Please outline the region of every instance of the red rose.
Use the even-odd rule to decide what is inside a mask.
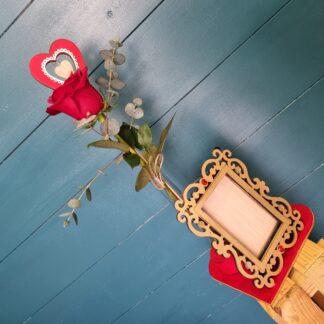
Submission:
[[[103,106],[103,100],[101,94],[89,83],[87,72],[87,67],[79,69],[74,73],[59,87],[54,90],[52,96],[47,100],[52,105],[47,108],[46,112],[51,115],[55,115],[60,113],[64,113],[77,120],[83,119],[93,115],[97,115],[101,110]]]

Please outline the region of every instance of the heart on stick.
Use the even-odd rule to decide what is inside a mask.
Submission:
[[[36,80],[50,88],[55,89],[64,83],[65,80],[74,72],[78,69],[81,69],[85,67],[85,64],[81,53],[77,46],[72,42],[68,40],[64,39],[58,39],[51,44],[49,51],[49,53],[41,53],[34,56],[32,58],[29,65],[31,73]],[[53,62],[57,62],[57,57],[62,54],[67,55],[71,61],[63,60],[57,64],[52,73],[50,73],[46,67],[46,65]]]

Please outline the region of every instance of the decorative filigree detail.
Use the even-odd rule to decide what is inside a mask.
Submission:
[[[270,190],[266,183],[257,178],[250,178],[247,168],[243,162],[236,158],[232,158],[232,153],[228,150],[221,150],[217,148],[213,152],[214,158],[206,160],[202,166],[201,173],[203,179],[210,184],[221,170],[225,167],[229,167],[236,174],[249,186],[287,220],[285,229],[278,243],[274,248],[270,256],[265,263],[258,262],[254,258],[243,253],[239,247],[232,244],[220,231],[198,215],[195,208],[199,200],[209,188],[200,181],[188,185],[183,192],[183,199],[176,202],[175,207],[178,211],[177,218],[179,222],[186,223],[192,233],[200,237],[209,237],[213,239],[212,247],[216,250],[218,254],[228,258],[233,255],[238,270],[243,276],[252,280],[257,288],[269,287],[273,287],[275,283],[274,277],[279,274],[283,266],[283,259],[282,254],[284,250],[290,248],[295,244],[298,237],[298,232],[303,229],[300,212],[292,209],[289,203],[283,197],[272,197],[268,195]]]
[[[47,71],[46,66],[49,62],[54,61],[55,61],[58,55],[66,53],[64,54],[66,54],[71,58],[75,66],[75,69],[78,69],[79,67],[78,63],[75,57],[71,51],[67,49],[63,48],[60,48],[56,50],[51,57],[48,57],[43,60],[41,65],[41,69],[45,75],[53,81],[59,83],[59,84],[63,84],[65,80],[61,80],[52,75]]]

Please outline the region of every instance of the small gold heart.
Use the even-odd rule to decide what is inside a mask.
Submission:
[[[54,71],[56,75],[64,79],[70,78],[69,77],[74,70],[71,64],[68,60],[63,60],[55,67]]]

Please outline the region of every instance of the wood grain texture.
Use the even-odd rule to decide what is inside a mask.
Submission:
[[[323,323],[324,319],[324,314],[322,310],[315,304],[312,301],[304,291],[296,285],[292,287],[287,296],[280,301],[277,306],[282,317],[282,321],[278,322],[281,324],[287,324],[291,323],[302,324],[319,324]]]

